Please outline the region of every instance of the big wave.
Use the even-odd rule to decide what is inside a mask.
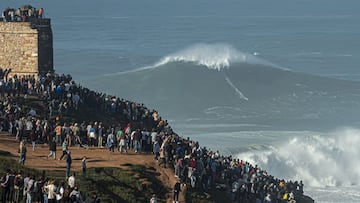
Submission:
[[[287,70],[287,69],[272,63],[264,59],[257,57],[258,53],[251,54],[242,52],[234,48],[233,46],[223,43],[208,44],[204,43],[197,43],[181,50],[175,52],[167,55],[163,57],[157,62],[153,65],[145,66],[135,69],[115,73],[117,75],[121,75],[129,73],[136,72],[153,69],[161,67],[165,67],[166,64],[179,62],[186,63],[193,63],[198,66],[204,66],[211,70],[216,70],[220,71],[226,68],[230,68],[234,64],[242,63],[247,64],[255,64],[273,67],[278,68],[283,70]],[[114,73],[108,73],[103,76],[113,76]]]
[[[214,116],[206,113],[206,110],[215,106],[226,106],[241,110],[237,115],[233,113],[232,118],[220,111],[218,115],[237,122],[254,123],[264,126],[270,126],[274,129],[289,130],[326,130],[330,126],[352,125],[352,123],[357,122],[360,111],[360,83],[351,82],[287,71],[272,66],[260,64],[265,62],[257,57],[241,53],[227,44],[198,44],[166,56],[154,65],[135,70],[131,70],[120,74],[112,74],[106,77],[96,77],[90,82],[100,91],[106,91],[134,101],[141,101],[158,110],[165,116],[173,119],[206,118]]]
[[[254,56],[258,54],[250,54],[244,53],[239,51],[233,47],[227,44],[219,43],[211,44],[199,43],[184,49],[168,55],[162,58],[159,62],[155,64],[155,68],[172,62],[191,62],[200,65],[205,66],[210,69],[218,70],[219,71],[225,68],[230,68],[231,64],[238,63],[256,64],[273,66],[276,67],[280,67],[264,60]]]
[[[360,129],[351,129],[349,128],[336,131],[327,135],[315,135],[304,138],[293,138],[280,146],[276,147],[271,147],[269,150],[243,153],[236,155],[241,159],[249,161],[260,166],[265,169],[270,173],[280,178],[298,180],[303,180],[305,184],[314,187],[343,186],[350,186],[359,185],[360,179],[360,171],[359,173],[360,163],[359,159],[360,151],[358,144],[360,141]]]

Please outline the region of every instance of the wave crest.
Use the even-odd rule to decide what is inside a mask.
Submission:
[[[193,63],[197,65],[205,66],[209,69],[219,71],[225,68],[229,68],[233,64],[239,63],[254,64],[269,66],[284,70],[289,70],[287,69],[257,57],[258,53],[254,51],[254,54],[249,54],[241,52],[234,48],[230,45],[221,43],[209,44],[199,43],[184,49],[165,56],[161,58],[158,62],[153,65],[145,66],[139,68],[113,73],[104,74],[104,76],[120,75],[130,73],[147,70],[152,70],[169,63],[176,62],[182,62]],[[241,98],[246,100],[245,97],[240,95]]]
[[[274,65],[253,55],[241,52],[229,45],[221,43],[213,44],[196,44],[172,54],[170,54],[162,58],[155,66],[156,67],[172,62],[191,62],[196,64],[205,66],[210,69],[214,69],[219,71],[225,68],[229,68],[232,63],[237,63],[258,64],[269,65],[274,66]]]

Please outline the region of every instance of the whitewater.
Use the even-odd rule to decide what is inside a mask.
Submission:
[[[305,193],[317,202],[360,202],[359,159],[359,142],[360,88],[359,53],[360,15],[356,8],[360,7],[360,1],[352,0],[340,2],[336,0],[287,0],[269,1],[255,0],[251,1],[237,0],[211,1],[169,1],[163,0],[147,2],[124,0],[91,1],[79,0],[68,4],[61,1],[1,0],[0,8],[17,7],[27,4],[45,8],[45,17],[51,17],[54,36],[54,60],[56,72],[70,74],[82,85],[92,89],[143,103],[150,108],[158,109],[161,114],[179,134],[199,141],[202,146],[258,164],[276,177],[305,181]]]
[[[306,193],[319,202],[359,202],[359,182],[360,174],[358,170],[360,166],[358,156],[360,152],[358,145],[360,137],[360,129],[340,129],[326,134],[320,134],[310,133],[313,135],[301,136],[295,136],[275,146],[270,146],[265,150],[260,150],[248,151],[237,155],[243,159],[248,160],[261,166],[272,172],[277,177],[281,177],[285,179],[298,180],[303,180],[307,185]]]

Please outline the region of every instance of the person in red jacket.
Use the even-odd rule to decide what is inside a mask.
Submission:
[[[38,18],[43,18],[44,10],[45,9],[41,8],[38,10]]]

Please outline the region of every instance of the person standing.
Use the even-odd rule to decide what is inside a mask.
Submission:
[[[114,132],[110,132],[110,133],[107,138],[107,145],[111,154],[115,153],[114,152],[114,147],[116,143],[115,142],[115,137],[113,133]]]
[[[147,152],[149,149],[149,145],[148,140],[152,140],[148,138],[150,138],[150,133],[145,127],[141,132],[141,138],[140,143],[141,141],[141,149],[143,152]]]
[[[70,195],[71,191],[70,190],[70,186],[68,185],[66,185],[63,196],[63,201],[66,203],[70,203]]]
[[[65,188],[64,189],[65,185],[64,181],[61,181],[58,187],[59,187],[58,189],[58,193],[56,193],[56,202],[61,203],[59,202],[63,202],[64,197],[63,199]]]
[[[35,181],[36,187],[34,191],[34,199],[33,197],[34,201],[32,202],[44,202],[44,195],[42,189],[43,191],[44,181],[43,175],[40,175],[36,181],[36,183]]]
[[[56,142],[54,137],[50,143],[49,147],[50,151],[49,155],[46,157],[48,158],[52,156],[53,156],[54,160],[56,160]]]
[[[33,124],[31,120],[29,119],[31,118],[28,118],[25,123],[25,134],[28,140],[30,137],[31,139],[30,135],[33,128]]]
[[[34,195],[33,189],[35,186],[35,181],[34,176],[30,176],[30,178],[28,182],[27,181],[26,190],[26,203],[32,203]]]
[[[20,170],[15,177],[14,180],[14,202],[19,202],[20,196],[20,190],[22,193],[23,181],[24,183]]]
[[[153,145],[153,150],[154,158],[157,162],[158,161],[160,154],[160,145],[158,141],[156,140]]]
[[[7,199],[9,202],[13,202],[14,196],[14,185],[15,175],[13,170],[10,170],[9,178],[8,183],[9,181],[8,189],[9,187],[9,193],[8,191]]]
[[[80,192],[78,188],[79,187],[74,187],[74,188],[70,194],[70,198],[72,202],[83,202],[83,200]]]
[[[134,147],[135,153],[138,153],[139,152],[141,148],[141,144],[140,144],[142,137],[142,135],[140,129],[138,128],[135,133],[134,136]]]
[[[44,10],[45,9],[41,8],[38,10],[38,18],[42,19],[43,18]]]
[[[90,127],[88,131],[89,138],[90,142],[90,146],[95,146],[96,140],[96,132],[95,125],[93,126],[94,125],[90,125]]]
[[[68,184],[70,187],[71,192],[74,188],[75,186],[75,179],[76,181],[75,177],[75,173],[73,173],[73,175],[68,178]]]
[[[62,154],[60,158],[59,159],[59,160],[63,160],[61,159],[66,155],[68,155],[68,145],[66,141],[64,140],[62,144]]]
[[[20,118],[17,120],[16,121],[17,125],[16,123],[17,128],[16,131],[17,131],[16,136],[16,140],[22,140],[24,129],[24,118],[22,118],[24,117]]]
[[[20,143],[19,150],[20,154],[20,158],[19,161],[20,165],[24,165],[25,164],[26,156],[26,151],[27,153],[26,147],[26,143],[23,139]]]
[[[37,138],[36,137],[35,131],[33,130],[30,131],[30,135],[29,135],[31,140],[32,146],[32,150],[35,151],[36,141]]]
[[[86,175],[87,166],[86,165],[86,156],[84,156],[82,160],[82,176],[85,177]]]
[[[47,197],[48,199],[48,203],[56,203],[56,195],[55,190],[56,192],[55,188],[56,189],[53,179],[51,182],[50,180],[46,186],[44,186],[44,188],[47,192],[48,193]]]
[[[118,141],[119,145],[119,152],[122,153],[123,151],[124,148],[126,153],[127,153],[126,142],[126,137],[124,133],[123,133],[121,129],[117,132]]]
[[[55,140],[57,145],[61,145],[62,141],[62,127],[59,122],[58,124],[57,122],[55,129],[55,135],[56,139]]]
[[[27,197],[27,189],[28,183],[30,179],[30,174],[26,174],[26,175],[23,180],[23,185],[22,196],[23,194],[22,199],[26,199]]]
[[[9,185],[10,169],[8,169],[6,174],[1,178],[2,196],[2,203],[6,203],[6,198],[8,194],[9,190]]]
[[[174,199],[173,197],[174,202],[178,203],[179,201],[178,199],[180,191],[181,191],[181,187],[180,180],[179,180],[175,183],[174,188]]]
[[[66,158],[66,177],[67,179],[70,175],[70,170],[72,162],[71,153],[69,150]]]
[[[98,142],[98,146],[99,148],[103,148],[103,141],[104,127],[102,126],[102,122],[99,122],[99,125],[97,129],[98,133],[97,131]]]

